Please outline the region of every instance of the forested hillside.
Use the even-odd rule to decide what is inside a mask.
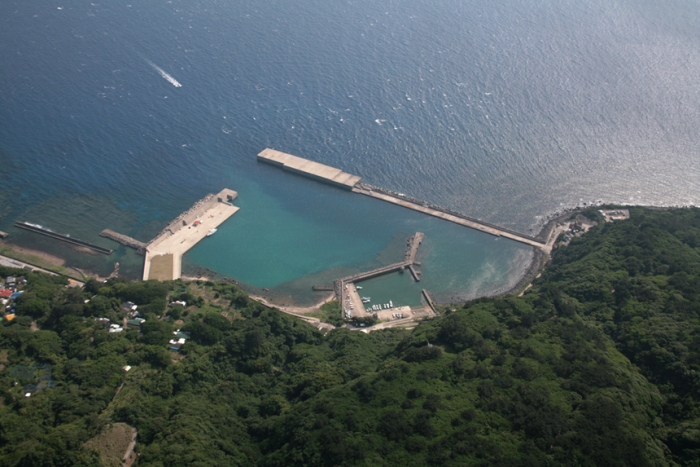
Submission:
[[[16,317],[0,324],[0,466],[102,466],[113,462],[100,447],[111,424],[122,422],[137,428],[137,466],[317,466],[354,465],[635,466],[700,466],[700,210],[650,210],[635,208],[629,221],[599,225],[556,252],[541,276],[524,295],[479,300],[445,309],[443,316],[421,323],[414,331],[386,330],[368,333],[339,329],[324,335],[311,326],[257,303],[235,285],[221,282],[88,282],[84,288],[67,288],[65,279],[0,268],[1,276],[24,275],[28,282],[16,305]],[[123,323],[125,301],[136,303],[144,323],[132,323],[119,332],[109,332],[108,322]],[[174,351],[169,343],[178,329],[190,337]],[[186,306],[167,306],[174,300],[186,301]]]

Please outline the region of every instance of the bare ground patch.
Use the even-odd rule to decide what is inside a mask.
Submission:
[[[122,461],[131,445],[136,433],[135,429],[124,423],[116,423],[105,426],[100,434],[85,443],[85,448],[90,449],[95,449],[99,451],[104,465],[110,467],[120,467],[123,465]]]

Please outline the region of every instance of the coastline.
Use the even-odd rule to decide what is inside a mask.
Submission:
[[[109,277],[103,277],[89,270],[65,267],[65,259],[42,251],[18,246],[4,240],[0,242],[0,255],[4,250],[10,254],[5,255],[34,266],[45,269],[80,280],[89,277],[102,281],[114,276],[118,271],[118,267]],[[182,279],[195,281],[222,280],[233,282],[243,287],[250,297],[268,306],[276,308],[286,313],[297,315],[302,315],[317,312],[322,305],[335,299],[332,293],[309,306],[279,305],[270,298],[262,297],[245,285],[234,279],[226,277],[206,267],[193,265],[188,274],[183,275]],[[513,285],[483,296],[488,297],[505,296],[525,290],[542,270],[551,254],[533,247],[533,257],[522,276]],[[546,216],[547,222],[541,227],[536,236],[545,239],[556,229],[558,224],[563,222],[572,216],[589,208],[602,208],[619,206],[606,204],[594,205],[580,206],[565,209]],[[466,302],[456,294],[441,300],[437,300],[436,305],[445,306]],[[687,208],[692,206],[639,206],[644,208],[664,210]]]
[[[77,279],[91,277],[100,281],[104,281],[114,276],[118,269],[109,276],[103,277],[93,271],[81,269],[64,267],[65,259],[58,256],[33,249],[17,246],[6,241],[0,241],[0,249],[4,248],[10,250],[9,256],[21,261]],[[245,285],[234,279],[225,277],[215,271],[203,266],[195,266],[194,271],[190,270],[190,274],[183,274],[182,279],[187,280],[205,281],[212,280],[225,280],[234,282],[243,287],[251,298],[259,301],[267,306],[276,308],[288,314],[301,315],[318,312],[321,306],[335,299],[333,294],[324,297],[311,305],[301,306],[276,304],[273,298],[266,298],[250,291]],[[515,284],[503,290],[498,290],[493,293],[485,295],[490,297],[505,296],[521,290],[535,278],[542,268],[548,255],[537,248],[533,248],[533,257],[524,274],[519,278]],[[584,208],[578,207],[548,216],[548,222],[544,224],[537,234],[539,238],[546,238],[549,232],[556,227],[556,223],[576,212],[580,211]],[[446,300],[435,301],[437,305],[446,306],[466,301],[458,296],[451,296]]]
[[[101,278],[96,274],[65,266],[65,259],[42,251],[18,246],[6,241],[0,241],[0,255],[25,263],[36,268],[43,269],[59,275],[63,275],[76,280],[83,281],[88,277],[93,277],[99,280],[103,280],[107,278]]]

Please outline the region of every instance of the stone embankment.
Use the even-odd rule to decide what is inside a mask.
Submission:
[[[146,250],[146,244],[130,237],[116,232],[109,229],[104,229],[100,234],[100,236],[117,242],[125,246],[135,249],[138,254],[145,256]]]

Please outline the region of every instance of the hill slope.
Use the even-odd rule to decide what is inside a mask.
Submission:
[[[236,285],[222,283],[90,281],[83,290],[67,289],[62,279],[29,272],[26,290],[17,303],[17,318],[0,326],[2,404],[0,408],[0,465],[101,465],[95,440],[109,423],[124,422],[138,429],[137,465],[250,465],[273,466],[306,465],[696,465],[700,454],[699,383],[700,210],[666,211],[631,209],[631,221],[600,225],[560,250],[525,296],[475,300],[444,316],[422,323],[413,331],[389,330],[367,334],[339,329],[324,336],[314,328],[249,299]],[[121,302],[134,301],[146,322],[113,334],[94,318],[122,321]],[[168,343],[177,328],[191,335],[176,352]],[[40,390],[47,370],[57,386]],[[166,307],[167,300],[186,300],[187,306]],[[29,329],[34,320],[41,330]]]

